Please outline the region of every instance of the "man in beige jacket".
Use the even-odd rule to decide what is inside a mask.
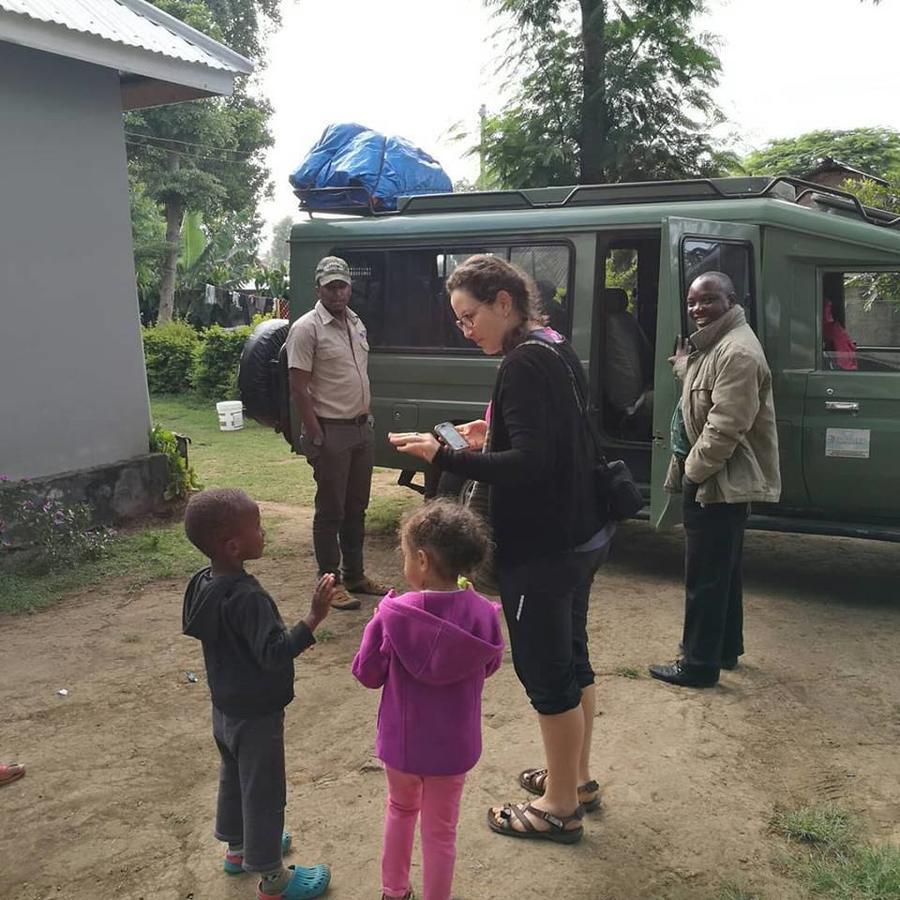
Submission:
[[[743,536],[751,502],[778,502],[781,488],[771,374],[760,343],[747,322],[728,275],[710,271],[696,278],[687,294],[687,313],[699,328],[689,340],[678,346],[670,361],[684,388],[672,421],[672,458],[665,486],[672,493],[682,492],[685,535],[685,579],[686,599],[681,658],[668,665],[649,666],[651,676],[679,686],[704,687],[718,683],[720,668],[735,669],[743,648],[742,567]]]

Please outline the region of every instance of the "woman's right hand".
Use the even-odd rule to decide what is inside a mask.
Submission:
[[[476,420],[472,422],[456,426],[457,431],[465,438],[468,443],[470,448],[474,450],[481,450],[485,443],[487,432],[487,422],[484,420]]]

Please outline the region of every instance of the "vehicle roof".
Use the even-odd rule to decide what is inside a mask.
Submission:
[[[535,196],[563,198],[577,188],[549,188],[527,192],[484,192],[470,209],[441,209],[441,200],[466,203],[466,195],[408,198],[419,203],[422,212],[366,216],[314,216],[293,226],[290,240],[300,242],[335,241],[359,244],[378,243],[394,239],[481,238],[492,235],[515,235],[563,233],[601,228],[636,230],[659,226],[663,219],[672,217],[775,226],[859,243],[889,251],[900,252],[900,229],[887,226],[892,216],[863,208],[850,194],[792,179],[758,179],[728,179],[702,179],[702,184],[727,182],[729,186],[758,188],[751,193],[735,190],[729,194],[713,193],[680,196],[671,188],[699,182],[665,182],[656,184],[587,186],[598,194],[594,203],[534,202]],[[806,207],[789,198],[758,190],[760,180],[769,185],[784,181],[801,188],[815,205]],[[610,200],[600,194],[600,189],[621,188],[624,192]],[[510,193],[524,198],[516,208],[507,208]],[[627,187],[638,200],[623,199]],[[654,196],[648,192],[653,186],[660,189]],[[429,206],[436,207],[435,212],[425,211]],[[491,204],[493,196],[500,202]]]

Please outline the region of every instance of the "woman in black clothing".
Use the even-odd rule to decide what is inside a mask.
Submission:
[[[605,558],[614,526],[599,515],[591,487],[594,451],[575,392],[586,398],[587,388],[579,359],[561,336],[545,326],[533,286],[517,268],[493,256],[471,256],[446,282],[451,304],[462,332],[488,355],[503,355],[486,420],[459,426],[471,449],[453,452],[429,434],[389,434],[396,449],[421,457],[444,470],[490,484],[490,517],[496,545],[495,562],[515,669],[539,717],[547,766],[520,773],[519,784],[540,797],[533,802],[491,808],[487,817],[491,829],[512,836],[574,843],[582,837],[582,811],[599,807],[599,788],[589,772],[591,733],[595,712],[594,674],[588,656],[586,624],[590,587],[595,572]],[[480,452],[490,429],[489,452]]]

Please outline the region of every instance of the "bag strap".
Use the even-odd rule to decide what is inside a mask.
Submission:
[[[540,339],[532,338],[523,342],[519,346],[533,345],[542,347],[549,352],[562,363],[569,377],[577,408],[585,423],[594,445],[598,460],[602,466],[607,467],[608,462],[602,447],[599,434],[590,413],[589,406],[585,399],[582,395],[578,381],[569,360],[550,343]]]

